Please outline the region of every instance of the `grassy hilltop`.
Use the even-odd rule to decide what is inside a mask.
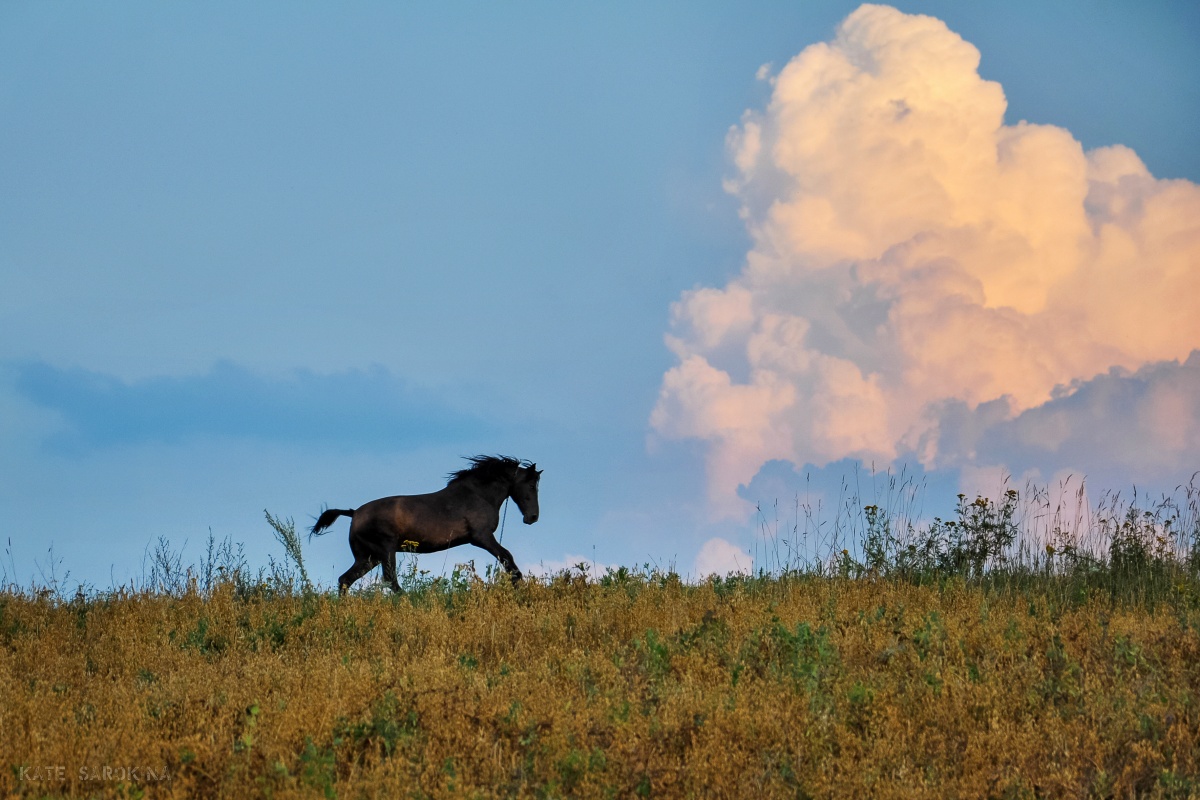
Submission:
[[[618,570],[596,581],[579,570],[513,587],[459,569],[449,578],[429,578],[409,569],[402,596],[369,591],[345,598],[308,590],[303,575],[204,569],[140,589],[66,596],[11,587],[0,596],[0,790],[16,796],[593,797],[1192,797],[1200,794],[1200,582],[1194,529],[1167,543],[1163,520],[1135,510],[1116,523],[1105,551],[1069,555],[1047,545],[1043,562],[1023,561],[1004,505],[963,504],[959,517],[906,543],[868,507],[861,540],[804,568],[689,584],[670,572]],[[273,519],[282,538],[302,566],[292,526]]]

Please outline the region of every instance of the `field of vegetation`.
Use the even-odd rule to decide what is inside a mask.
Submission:
[[[1082,528],[1055,528],[1034,547],[1018,495],[961,503],[954,518],[916,527],[882,505],[866,505],[811,560],[780,560],[754,575],[687,583],[668,569],[611,570],[597,579],[585,567],[515,587],[465,566],[434,578],[409,565],[399,596],[370,587],[344,598],[310,586],[291,521],[268,517],[288,556],[253,574],[230,544],[212,546],[200,568],[186,570],[161,542],[144,586],[70,594],[53,587],[6,587],[0,597],[0,789],[8,796],[283,797],[1194,797],[1200,795],[1200,556],[1195,491],[1180,498],[1090,512]],[[801,526],[768,530],[763,550],[786,554]]]

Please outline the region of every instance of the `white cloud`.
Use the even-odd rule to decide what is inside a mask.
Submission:
[[[726,185],[738,198],[753,243],[740,275],[721,288],[704,287],[685,293],[674,306],[668,343],[680,362],[666,373],[650,424],[663,438],[696,438],[708,443],[709,494],[717,514],[738,515],[747,510],[735,493],[770,458],[822,464],[851,456],[883,462],[905,456],[932,467],[966,463],[998,464],[987,430],[1045,406],[1047,414],[1026,416],[1013,435],[1040,425],[1029,446],[1047,448],[1050,427],[1082,431],[1089,423],[1071,404],[1045,405],[1115,368],[1132,371],[1151,363],[1185,359],[1200,342],[1200,189],[1188,181],[1155,179],[1129,147],[1117,146],[1085,151],[1067,130],[1050,125],[1004,124],[1004,90],[978,76],[979,51],[936,19],[866,4],[845,19],[833,41],[809,46],[774,76],[768,107],[747,112],[728,137],[736,174]],[[1139,405],[1140,425],[1173,454],[1192,440],[1173,431],[1197,429],[1196,388],[1186,382]],[[1097,458],[1122,457],[1111,447]]]
[[[981,411],[963,409],[943,415],[938,448],[941,458],[949,464],[969,464],[976,453],[985,452],[1015,469],[1090,472],[1093,466],[1117,465],[1135,481],[1200,468],[1195,455],[1200,452],[1200,351],[1194,351],[1185,362],[1156,362],[1131,373],[1117,368],[1089,380],[1076,382],[1045,403],[1005,419],[980,421]]]
[[[714,575],[723,577],[732,573],[749,575],[752,571],[752,559],[746,551],[719,537],[715,537],[705,542],[696,556],[693,572],[696,577],[703,578]]]

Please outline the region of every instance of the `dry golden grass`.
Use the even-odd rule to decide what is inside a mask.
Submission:
[[[1057,608],[1033,592],[1004,594],[953,584],[940,589],[861,579],[755,580],[687,586],[671,576],[640,577],[604,586],[564,576],[547,583],[428,589],[408,597],[240,596],[227,584],[206,597],[141,594],[69,602],[0,594],[0,724],[4,793],[17,796],[639,797],[1065,797],[1194,796],[1200,788],[1200,615],[1193,601],[1124,610],[1098,601]]]

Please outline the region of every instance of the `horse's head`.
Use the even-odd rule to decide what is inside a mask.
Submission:
[[[528,466],[518,466],[515,472],[512,486],[509,495],[515,502],[518,508],[522,513],[525,524],[533,524],[539,519],[538,487],[541,471],[536,469],[536,463]]]

